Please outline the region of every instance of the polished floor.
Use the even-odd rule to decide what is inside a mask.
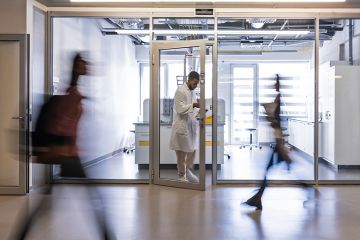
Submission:
[[[264,146],[261,150],[257,149],[250,150],[247,148],[241,149],[236,145],[226,146],[225,151],[231,156],[230,159],[224,156],[224,161],[217,173],[218,180],[259,180],[263,178],[264,170],[271,153],[271,148]],[[136,152],[128,154],[121,153],[86,168],[90,178],[97,179],[149,179],[149,171],[146,169],[139,169],[135,162],[135,156]],[[291,156],[294,161],[290,172],[286,165],[282,164],[273,168],[268,177],[269,179],[278,180],[314,180],[314,167],[313,158],[293,149]],[[360,180],[360,169],[345,169],[337,170],[320,161],[319,168],[319,180]],[[160,175],[167,178],[176,179],[177,175],[176,169],[162,169]]]
[[[117,239],[136,240],[224,240],[240,239],[249,240],[255,239],[294,240],[326,239],[347,240],[355,240],[360,239],[360,187],[353,186],[323,187],[319,188],[320,197],[315,199],[304,190],[297,187],[269,187],[263,198],[263,210],[259,212],[239,204],[253,193],[254,188],[235,186],[207,186],[206,191],[199,191],[144,184],[145,185],[100,185],[98,189],[102,196],[104,209],[108,217],[108,221]],[[27,239],[38,240],[42,239],[57,240],[92,240],[101,239],[98,233],[90,210],[89,197],[86,193],[84,186],[58,184],[55,188],[51,197],[46,196],[47,200],[52,200],[50,205],[47,201],[46,211],[33,222],[32,227]],[[9,239],[10,231],[15,231],[17,222],[26,203],[32,203],[42,196],[33,193],[28,196],[0,196],[0,239]],[[304,203],[309,195],[311,200]]]

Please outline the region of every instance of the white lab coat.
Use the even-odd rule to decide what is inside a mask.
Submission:
[[[196,116],[199,112],[198,108],[193,109],[193,103],[196,102],[196,98],[194,92],[189,89],[186,83],[177,89],[174,97],[173,114],[173,120],[171,136],[170,143],[170,149],[178,151],[189,152],[195,151],[197,144],[197,123]]]

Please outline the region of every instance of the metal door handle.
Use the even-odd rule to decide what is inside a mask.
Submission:
[[[12,117],[12,119],[17,119],[20,120],[25,118],[23,117]]]

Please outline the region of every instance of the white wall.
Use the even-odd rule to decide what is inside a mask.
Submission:
[[[111,36],[103,36],[96,25],[96,20],[83,18],[64,18],[54,20],[54,76],[60,80],[59,89],[63,92],[69,81],[71,66],[71,59],[75,51],[81,51],[89,61],[89,75],[85,76],[80,79],[80,89],[89,99],[83,101],[85,111],[80,123],[79,136],[79,145],[83,151],[82,157],[85,161],[94,159],[119,149],[123,147],[127,144],[126,139],[130,133],[129,130],[134,129],[133,123],[136,122],[139,114],[140,83],[139,76],[139,69],[135,54],[135,47],[132,43],[130,37],[117,35]]]
[[[27,1],[25,0],[1,0],[0,3],[0,33],[3,34],[15,34],[26,33],[26,29],[27,27],[26,23],[27,11],[26,13],[27,7]]]

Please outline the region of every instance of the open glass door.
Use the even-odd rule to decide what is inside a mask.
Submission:
[[[152,43],[152,102],[151,121],[151,147],[152,155],[153,183],[155,184],[201,190],[205,190],[205,125],[204,121],[205,115],[205,63],[206,41],[192,41],[173,42],[157,41]],[[196,89],[192,89],[196,85],[190,86],[187,83],[188,78],[193,79],[193,75],[199,79]],[[166,66],[171,64],[166,74],[161,74],[160,66]],[[199,108],[193,108],[193,102],[199,102]],[[178,90],[177,96],[187,96],[184,98],[174,97]],[[182,94],[178,94],[180,90]]]

